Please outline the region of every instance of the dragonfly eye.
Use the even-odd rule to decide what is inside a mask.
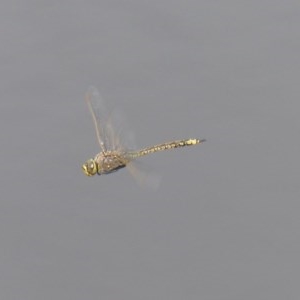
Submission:
[[[91,159],[87,160],[82,166],[82,169],[85,175],[90,176],[92,176],[96,174],[97,172],[97,165],[94,160],[95,159]]]

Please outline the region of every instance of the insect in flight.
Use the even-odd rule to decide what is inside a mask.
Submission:
[[[124,143],[122,143],[120,134],[115,131],[119,128],[113,128],[110,117],[106,110],[98,91],[95,87],[90,87],[85,97],[89,109],[92,116],[96,132],[97,138],[101,151],[93,158],[89,159],[82,165],[82,169],[85,175],[89,176],[107,174],[111,173],[127,166],[129,167],[131,162],[140,157],[146,155],[156,152],[182,147],[196,145],[205,141],[205,139],[187,139],[172,141],[141,149],[142,150],[133,150],[124,146]]]

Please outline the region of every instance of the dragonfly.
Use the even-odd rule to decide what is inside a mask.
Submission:
[[[119,116],[113,117],[109,114],[101,97],[97,89],[97,88],[90,86],[86,94],[85,99],[92,117],[96,133],[98,143],[101,151],[94,156],[96,157],[88,159],[82,166],[82,169],[85,175],[89,176],[109,174],[125,167],[129,167],[134,160],[143,156],[157,152],[189,146],[192,146],[203,143],[205,139],[192,138],[172,141],[163,143],[137,150],[131,150],[130,147],[123,145],[127,143],[122,141],[122,137],[120,132],[123,128],[114,128],[112,120],[114,119],[118,121]]]

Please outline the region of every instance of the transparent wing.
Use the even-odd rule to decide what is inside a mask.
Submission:
[[[113,137],[111,145],[111,149],[116,150],[123,152],[134,150],[136,149],[136,145],[135,138],[133,133],[128,127],[128,123],[126,118],[122,112],[121,110],[115,109],[110,115],[108,122],[109,131]]]
[[[90,86],[86,94],[85,99],[87,103],[89,109],[92,116],[96,132],[98,142],[103,152],[107,150],[107,137],[105,137],[105,132],[104,128],[107,117],[107,112],[102,99],[98,91],[95,87],[91,86]]]
[[[91,86],[88,90],[85,98],[92,116],[96,132],[98,142],[100,146],[102,151],[113,150],[120,150],[129,149],[131,150],[135,148],[135,144],[133,134],[128,130],[127,125],[125,118],[121,112],[117,110],[113,111],[112,113],[108,111],[103,100],[98,91],[95,87]]]
[[[152,171],[149,167],[144,164],[143,164],[138,160],[134,160],[127,164],[127,169],[136,181],[140,186],[149,188],[153,190],[157,190],[160,185],[161,181],[161,175]]]

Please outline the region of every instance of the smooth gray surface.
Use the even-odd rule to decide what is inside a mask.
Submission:
[[[299,122],[300,102],[300,1],[166,1],[47,1],[1,1],[0,72],[1,197],[0,206],[0,298],[5,300],[66,299],[150,299],[237,299],[299,299],[300,207]],[[112,106],[122,107],[141,147],[177,138],[194,137],[207,138],[208,142],[201,146],[157,154],[142,160],[153,170],[162,175],[162,182],[157,192],[139,187],[125,169],[109,176],[86,178],[81,171],[81,163],[98,151],[93,125],[83,97],[89,84],[98,86],[106,101]]]

